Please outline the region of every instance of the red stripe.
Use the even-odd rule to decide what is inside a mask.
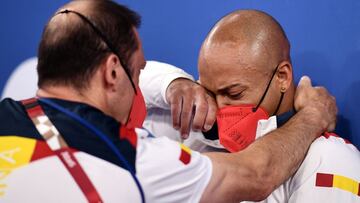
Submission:
[[[23,105],[27,105],[38,101],[37,100],[36,98],[31,98],[29,99],[23,100],[21,101]]]
[[[67,169],[74,179],[77,184],[80,188],[86,197],[89,202],[94,203],[102,202],[101,198],[94,186],[74,156],[72,151],[68,148],[64,148],[56,151],[55,152]]]
[[[360,196],[360,184],[359,182],[358,189],[358,196]]]
[[[190,163],[191,157],[191,155],[187,152],[185,150],[181,149],[180,160],[181,161],[186,165],[189,163]]]
[[[94,186],[84,171],[81,166],[73,155],[74,150],[67,148],[63,148],[52,152],[57,155],[71,175],[74,179],[77,184],[82,191],[84,195],[90,203],[97,203],[102,202],[101,198]],[[41,106],[37,102],[36,98],[31,98],[33,99],[23,100],[22,102],[26,108],[27,113],[32,120],[40,115],[44,115],[46,116]],[[41,143],[43,142],[37,142],[35,148],[35,152],[33,153],[32,160],[36,160],[50,154],[47,153],[49,149],[52,151],[49,146],[45,147]],[[34,103],[35,107],[31,107],[31,103]]]
[[[28,114],[30,118],[34,118],[41,115],[44,115],[42,108],[40,105],[38,105],[32,108],[28,109],[27,110]]]
[[[321,173],[317,173],[316,180],[316,186],[323,187],[332,187],[333,185],[333,174],[327,174]]]
[[[54,155],[54,153],[49,147],[46,142],[42,141],[37,141],[34,149],[33,154],[31,158],[31,161],[35,161],[39,159]]]
[[[30,118],[34,118],[40,115],[44,115],[44,112],[41,106],[37,103],[37,99],[35,98],[29,98],[31,99],[23,100],[21,101],[24,106],[26,107],[27,114],[28,114]],[[36,105],[33,107],[29,107],[29,105]]]
[[[119,131],[119,135],[120,139],[127,139],[134,148],[136,148],[137,144],[137,135],[134,128],[132,128],[130,129],[123,126],[121,126]]]
[[[346,144],[353,144],[351,142],[346,139],[345,139],[334,133],[326,132],[323,134],[324,137],[328,139],[328,138],[333,137],[335,137],[343,139]]]

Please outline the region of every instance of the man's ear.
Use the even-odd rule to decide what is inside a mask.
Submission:
[[[293,81],[293,75],[292,66],[290,62],[288,61],[284,61],[280,63],[277,71],[276,76],[280,90],[283,92],[286,92],[291,85]]]
[[[122,68],[118,57],[114,54],[110,54],[105,60],[104,65],[104,72],[103,70],[104,76],[104,80],[106,87],[108,87],[114,90],[115,90],[116,85],[115,85],[121,77],[120,76],[121,72],[120,74],[121,67]]]

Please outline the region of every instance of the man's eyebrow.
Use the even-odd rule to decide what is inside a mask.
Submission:
[[[210,90],[206,87],[200,84],[199,80],[198,80],[194,82],[204,88],[207,92],[209,94],[213,97],[215,98],[215,93]]]

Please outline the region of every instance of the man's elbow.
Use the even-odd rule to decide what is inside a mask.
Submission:
[[[250,199],[253,201],[261,201],[267,198],[272,192],[275,188],[273,183],[265,180],[266,179],[261,179],[263,180],[258,180],[254,188],[254,196]]]
[[[255,165],[253,172],[254,174],[254,186],[253,184],[254,194],[253,201],[261,201],[267,198],[276,188],[278,186],[276,180],[276,174],[275,176],[276,171],[273,170],[269,163],[263,160],[260,160],[256,163],[254,163]]]
[[[265,199],[271,194],[274,189],[274,185],[269,181],[268,181],[260,176],[257,176],[255,171],[254,175],[252,175],[246,178],[247,180],[247,184],[244,184],[245,187],[241,194],[238,194],[238,198],[235,199],[238,199],[235,201],[231,201],[234,202],[240,202],[237,200],[246,201],[254,201],[256,202],[261,201]]]

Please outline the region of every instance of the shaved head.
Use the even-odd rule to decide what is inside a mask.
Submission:
[[[199,75],[201,84],[211,91],[217,96],[217,100],[219,107],[230,105],[243,103],[252,104],[257,104],[271,79],[276,67],[282,71],[275,75],[275,83],[270,87],[269,92],[275,92],[266,97],[268,101],[264,101],[268,112],[272,112],[276,105],[273,103],[279,103],[280,89],[289,88],[291,85],[284,85],[284,74],[279,74],[284,72],[287,80],[292,80],[292,70],[290,56],[290,44],[284,31],[278,22],[271,16],[261,11],[253,10],[239,10],[231,13],[219,20],[211,30],[202,45],[199,56]]]
[[[267,64],[269,60],[276,62],[277,63],[282,60],[290,60],[289,49],[290,51],[290,45],[284,31],[278,22],[271,16],[261,11],[253,10],[238,10],[222,18],[213,28],[208,35],[203,45],[205,51],[208,46],[223,44],[227,44],[234,47],[239,46],[246,46],[249,53],[255,56],[260,60],[265,61]]]

